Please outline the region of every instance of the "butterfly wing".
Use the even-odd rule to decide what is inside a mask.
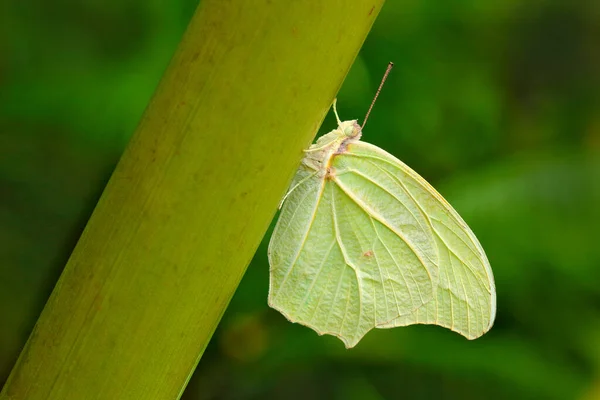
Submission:
[[[432,300],[437,286],[437,249],[434,232],[418,208],[403,192],[401,186],[391,179],[384,181],[391,186],[389,191],[368,180],[349,172],[327,177],[301,165],[292,184],[295,188],[286,199],[269,245],[270,279],[269,305],[278,310],[290,320],[307,326],[322,334],[331,334],[341,339],[347,347],[352,347],[370,330],[403,316],[409,316]],[[347,159],[351,165],[354,158],[336,156],[332,165],[335,171],[337,161]],[[385,176],[372,166],[370,173]]]
[[[386,193],[396,198],[399,204],[398,213],[410,212],[416,220],[425,225],[413,228],[434,233],[415,241],[424,248],[434,247],[437,255],[433,256],[439,269],[434,298],[416,310],[382,324],[378,324],[377,328],[387,328],[417,324],[436,324],[450,329],[470,339],[479,337],[490,329],[494,321],[496,309],[496,296],[493,275],[485,253],[474,234],[458,214],[436,190],[410,168],[388,153],[373,145],[362,142],[350,144],[346,152],[335,159],[334,164],[337,170],[336,182],[346,190],[355,191],[355,187],[367,187],[373,192],[362,196],[365,208],[382,201],[382,193]],[[382,214],[386,219],[404,218],[393,214]],[[369,183],[355,184],[357,179]]]

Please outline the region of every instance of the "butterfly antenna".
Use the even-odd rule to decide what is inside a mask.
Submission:
[[[337,112],[336,106],[337,102],[337,98],[335,98],[333,102],[333,109],[335,116],[337,120],[338,126],[341,126],[341,121]]]
[[[369,116],[375,103],[386,80],[393,66],[393,62],[389,62],[381,82],[377,90],[373,100],[367,112],[362,125],[361,130],[365,126]]]

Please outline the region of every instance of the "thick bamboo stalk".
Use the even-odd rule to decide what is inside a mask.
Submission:
[[[384,0],[302,0],[256,0],[252,1],[204,0],[199,7],[136,132],[119,163],[4,388],[0,399],[175,399],[181,394],[261,239],[302,156],[302,149],[308,147],[379,11]]]

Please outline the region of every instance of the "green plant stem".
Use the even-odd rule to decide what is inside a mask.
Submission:
[[[201,3],[133,138],[118,165],[3,390],[0,399],[174,399],[180,396],[271,220],[303,153],[313,138],[382,5],[383,0],[355,0],[351,2],[324,0],[259,0],[255,1],[207,0]]]

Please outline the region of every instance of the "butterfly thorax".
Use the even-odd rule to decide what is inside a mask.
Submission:
[[[341,122],[337,128],[319,138],[316,143],[312,145],[307,151],[302,163],[309,168],[322,173],[322,178],[331,174],[331,161],[333,157],[346,151],[348,144],[359,141],[362,134],[362,131],[356,120]]]

